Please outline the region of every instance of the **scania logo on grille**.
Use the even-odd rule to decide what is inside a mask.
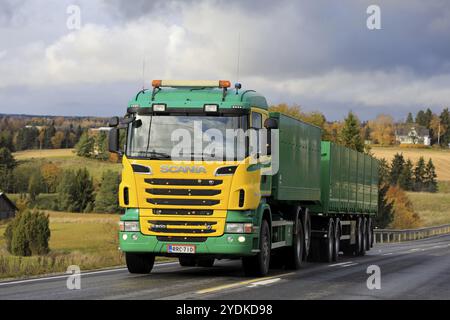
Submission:
[[[206,173],[206,168],[203,166],[186,166],[166,165],[161,165],[160,168],[160,172],[163,173]]]

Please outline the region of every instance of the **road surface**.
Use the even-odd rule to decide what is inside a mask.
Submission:
[[[281,299],[450,299],[450,235],[396,244],[377,245],[363,257],[342,257],[338,263],[305,263],[301,270],[293,272],[284,270],[271,270],[269,276],[262,278],[250,278],[243,275],[239,260],[229,260],[217,261],[213,268],[182,267],[176,262],[157,264],[150,275],[133,275],[128,273],[125,268],[121,268],[83,273],[81,277],[81,290],[67,290],[67,275],[4,282],[0,282],[0,299],[230,299],[235,300],[258,299],[264,300]],[[366,269],[371,265],[379,266],[381,273],[381,289],[368,290],[366,282],[369,276]]]

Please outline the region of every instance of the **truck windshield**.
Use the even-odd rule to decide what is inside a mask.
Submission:
[[[248,126],[248,115],[234,116],[167,115],[137,115],[135,121],[129,125],[126,152],[127,156],[133,158],[162,159],[199,160],[243,160],[245,156],[245,139],[241,136]]]

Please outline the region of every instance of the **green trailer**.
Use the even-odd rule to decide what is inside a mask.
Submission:
[[[370,215],[376,214],[378,207],[378,160],[370,156],[328,141],[322,141],[321,146],[321,167],[320,172],[321,188],[321,196],[320,203],[311,207],[311,212],[315,213],[332,214],[351,214],[358,213]]]

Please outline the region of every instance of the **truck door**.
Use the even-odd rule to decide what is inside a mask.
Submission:
[[[251,117],[251,122],[250,124],[251,128],[258,130],[262,129],[265,121],[268,117],[269,116],[267,111],[262,109],[256,108],[252,108]],[[270,196],[271,192],[271,187],[272,177],[267,175],[262,175],[261,178],[261,184],[260,188],[262,197],[263,196]]]

